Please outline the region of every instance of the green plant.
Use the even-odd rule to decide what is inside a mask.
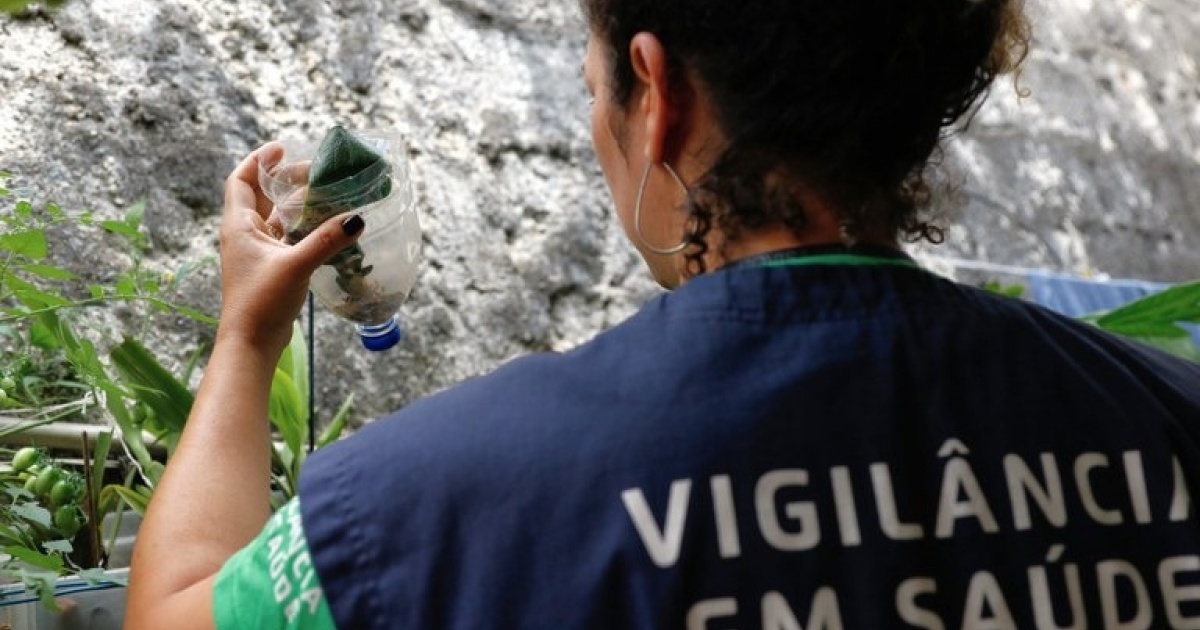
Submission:
[[[291,342],[285,350],[275,371],[270,394],[269,411],[271,421],[282,439],[273,445],[274,479],[277,492],[275,508],[285,500],[295,496],[300,468],[306,455],[309,438],[309,417],[311,410],[308,391],[308,367],[305,339],[300,327],[297,323],[294,328]],[[318,436],[314,436],[314,447],[320,448],[338,439],[344,430],[353,402],[353,393],[342,402],[327,426]]]
[[[76,390],[92,396],[121,431],[121,442],[141,481],[123,490],[111,490],[136,509],[142,510],[164,467],[145,440],[147,436],[169,453],[173,450],[194,400],[187,384],[205,349],[195,352],[179,378],[166,369],[140,341],[147,333],[153,313],[182,314],[209,325],[217,323],[212,317],[171,300],[170,293],[197,265],[189,262],[170,272],[157,271],[147,266],[144,254],[150,245],[142,229],[145,206],[140,202],[131,207],[122,219],[97,221],[87,212],[71,218],[53,203],[37,209],[29,200],[18,199],[11,213],[2,218],[6,228],[0,239],[0,324],[24,345],[14,354],[25,365],[36,349],[53,354],[70,381],[59,388]],[[290,497],[308,438],[308,374],[304,337],[297,326],[292,342],[282,357],[272,385],[270,416],[283,442],[275,457],[279,470],[280,491]],[[130,265],[108,284],[84,283],[70,271],[48,263],[48,230],[98,228],[123,240]],[[91,307],[110,306],[116,302],[138,307],[143,316],[133,332],[103,355],[91,339],[77,333],[69,315]],[[343,403],[316,443],[324,444],[339,437],[352,403],[352,396]],[[43,408],[52,401],[45,396],[29,396],[32,405]],[[0,186],[0,198],[11,193]],[[0,171],[0,184],[10,176]]]
[[[29,5],[44,5],[50,8],[55,8],[64,5],[67,0],[43,0],[39,1],[23,0],[0,0],[0,13],[18,13],[25,10]]]
[[[6,351],[0,361],[4,395],[0,408],[6,411],[44,408],[77,400],[90,390],[78,379],[71,364],[62,355],[50,328],[54,310],[71,304],[71,300],[61,295],[63,287],[77,278],[70,271],[44,263],[48,253],[46,232],[68,221],[59,206],[48,204],[38,211],[26,200],[16,202],[11,212],[0,215],[0,342]],[[9,192],[0,185],[0,196],[6,196]],[[6,174],[0,173],[1,185]],[[29,325],[18,328],[18,322]]]
[[[144,338],[155,315],[185,315],[211,325],[215,319],[176,302],[172,292],[196,265],[192,263],[170,271],[157,270],[147,263],[148,240],[142,229],[144,204],[135,204],[118,220],[96,220],[87,212],[70,215],[54,204],[35,205],[4,187],[10,175],[0,172],[0,198],[15,198],[10,209],[0,213],[0,372],[2,437],[11,438],[41,424],[66,420],[98,420],[96,411],[103,411],[122,431],[120,443],[138,465],[162,469],[142,439],[142,425],[161,429],[154,434],[163,438],[183,426],[165,427],[138,420],[175,391],[141,391],[129,372],[134,361],[126,358],[143,346],[130,338],[106,352],[101,348],[106,342],[81,333],[83,317],[93,310],[124,303],[133,317],[132,334]],[[58,465],[31,472],[28,450],[20,451],[22,462],[0,477],[0,498],[9,497],[0,524],[0,544],[10,560],[0,564],[0,573],[21,581],[51,602],[53,577],[68,572],[89,576],[88,568],[99,566],[103,555],[99,527],[105,515],[121,508],[121,495],[105,492],[104,472],[113,441],[111,434],[102,434],[92,445],[83,445],[85,465],[66,473]],[[129,264],[111,279],[92,283],[51,261],[51,241],[66,234],[81,239],[114,239],[127,253]],[[88,541],[91,553],[72,559],[72,539]]]
[[[1200,281],[1178,285],[1134,301],[1115,309],[1083,315],[1077,318],[1100,328],[1157,348],[1167,352],[1200,363],[1200,350],[1189,331],[1179,324],[1200,324]],[[982,286],[986,290],[1018,299],[1024,295],[1024,287],[1018,284],[1004,285],[995,281],[988,281]]]
[[[168,272],[151,268],[144,258],[150,244],[141,227],[145,209],[141,202],[128,209],[121,219],[95,220],[89,212],[70,216],[54,203],[36,207],[27,199],[16,199],[11,213],[4,213],[0,249],[0,324],[9,330],[8,363],[22,370],[9,369],[7,378],[21,377],[20,393],[27,395],[19,402],[39,411],[58,401],[63,391],[83,398],[93,407],[103,408],[122,433],[122,441],[136,465],[155,467],[142,437],[142,414],[159,410],[163,404],[187,389],[180,385],[164,393],[165,379],[154,384],[161,389],[149,391],[138,390],[139,382],[132,373],[147,363],[137,352],[143,346],[133,338],[146,336],[154,316],[162,314],[184,315],[207,324],[216,324],[212,317],[176,302],[171,294],[196,266],[193,261]],[[49,234],[73,233],[78,237],[90,238],[89,232],[115,237],[128,255],[129,265],[108,282],[89,282],[49,260]],[[77,318],[90,309],[125,304],[136,317],[131,336],[104,354],[93,339],[78,332]],[[162,438],[181,429],[182,421],[157,433]],[[38,418],[38,422],[57,421],[61,416]],[[0,186],[0,198],[11,193]],[[0,172],[0,184],[10,176]]]
[[[1020,298],[1025,295],[1026,288],[1020,284],[1004,284],[994,280],[989,280],[983,284],[983,288],[988,291],[1009,297]]]
[[[72,541],[94,511],[88,500],[91,496],[87,487],[92,470],[80,471],[55,462],[41,449],[26,447],[15,451],[4,451],[11,456],[8,465],[0,469],[0,487],[4,488],[0,500],[0,550],[12,559],[0,565],[0,574],[9,580],[22,582],[51,608],[55,608],[53,580],[67,571],[96,578],[95,572],[89,572],[71,559],[75,549]]]
[[[111,501],[114,495],[139,513],[144,512],[164,469],[162,462],[150,453],[143,436],[150,435],[166,447],[169,455],[177,443],[195,398],[184,383],[158,362],[153,355],[133,339],[127,339],[111,351],[110,356],[135,402],[130,413],[118,407],[113,414],[122,431],[124,444],[137,471],[137,476],[124,484],[108,485],[101,493],[102,501]],[[297,325],[276,369],[270,394],[269,417],[280,438],[273,445],[272,455],[278,505],[294,496],[299,471],[307,453],[309,422],[308,369],[305,338]],[[343,431],[353,403],[352,394],[341,405],[325,429],[314,441],[318,448],[336,440]]]
[[[1178,325],[1182,323],[1200,324],[1200,281],[1176,286],[1155,294],[1145,297],[1113,310],[1087,315],[1081,318],[1101,328],[1139,341],[1193,361],[1200,362],[1200,351],[1188,330]]]
[[[67,474],[55,467],[31,471],[33,451],[20,450],[21,466],[10,465],[11,475],[0,474],[0,488],[9,498],[4,514],[12,516],[11,525],[0,519],[0,549],[13,559],[0,565],[0,574],[19,580],[53,606],[53,578],[66,572],[95,577],[105,547],[99,524],[126,505],[140,513],[145,510],[185,424],[195,397],[187,385],[207,349],[197,349],[178,376],[162,365],[144,344],[155,315],[184,315],[211,327],[216,319],[177,302],[172,293],[199,263],[189,263],[169,272],[155,269],[145,259],[150,244],[142,228],[145,205],[137,203],[119,220],[95,220],[88,212],[71,216],[53,203],[37,207],[27,199],[17,198],[10,212],[0,212],[0,394],[0,413],[19,421],[0,428],[0,437],[25,431],[40,424],[83,418],[99,409],[120,434],[102,433],[93,445],[84,444],[85,466]],[[280,439],[273,445],[277,505],[294,495],[298,473],[308,450],[310,408],[305,339],[297,327],[274,375],[269,412]],[[89,282],[51,261],[50,243],[54,234],[73,231],[78,236],[90,231],[119,240],[128,256],[129,265],[108,282]],[[129,333],[105,351],[79,327],[79,317],[90,309],[109,307],[123,303],[136,317]],[[340,437],[352,405],[352,396],[343,403],[315,443],[320,447]],[[118,484],[105,480],[105,464],[116,446],[131,466]],[[73,562],[71,536],[86,534],[94,555],[89,561]],[[0,198],[15,196],[4,185],[11,176],[0,171]]]

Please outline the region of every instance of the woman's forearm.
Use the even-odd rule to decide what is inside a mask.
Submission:
[[[126,615],[126,629],[212,630],[212,586],[223,563],[258,534],[270,514],[270,428],[267,409],[275,366],[292,333],[293,324],[302,306],[312,272],[336,253],[352,244],[364,227],[362,217],[342,216],[327,222],[294,246],[282,243],[275,234],[281,233],[270,203],[256,184],[260,165],[277,162],[283,153],[278,145],[267,145],[244,159],[226,181],[226,206],[221,225],[222,307],[216,343],[179,444],[152,499],[135,547]]]
[[[131,600],[149,598],[148,603],[180,591],[216,573],[225,560],[254,537],[269,517],[270,465],[269,391],[277,357],[245,341],[218,334],[218,339],[181,439],[154,496],[139,533],[133,565]]]

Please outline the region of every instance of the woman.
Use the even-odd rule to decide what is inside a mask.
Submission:
[[[535,355],[415,404],[314,455],[303,472],[298,500],[268,521],[267,396],[272,368],[289,338],[311,272],[364,229],[360,217],[339,217],[291,248],[270,237],[270,207],[254,185],[257,164],[279,157],[271,145],[249,156],[229,178],[222,231],[223,306],[218,339],[187,428],[143,525],[134,561],[127,626],[133,628],[864,628],[1143,627],[1193,624],[1200,535],[1189,489],[1200,482],[1200,370],[1027,305],[954,285],[919,269],[897,246],[898,237],[938,237],[917,215],[926,199],[923,171],[945,129],[971,111],[996,75],[1012,69],[1024,53],[1025,25],[1015,0],[583,0],[591,32],[585,63],[596,151],[625,229],[659,283],[676,289],[571,353]]]

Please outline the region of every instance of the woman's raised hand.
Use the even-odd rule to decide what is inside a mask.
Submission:
[[[272,214],[273,205],[260,188],[257,180],[260,163],[269,167],[282,158],[283,150],[278,143],[269,143],[246,157],[226,180],[224,213],[220,228],[222,300],[218,339],[233,338],[271,353],[280,353],[291,337],[293,324],[304,302],[311,275],[322,264],[341,249],[353,243],[363,227],[363,218],[349,213],[331,218],[297,244],[287,245],[281,239],[284,232],[278,218]]]

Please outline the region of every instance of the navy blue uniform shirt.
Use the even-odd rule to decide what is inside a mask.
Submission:
[[[631,319],[569,353],[533,355],[413,405],[316,454],[303,471],[300,487],[304,525],[321,582],[340,628],[454,629],[773,630],[876,628],[1200,627],[1200,522],[1192,496],[1200,484],[1200,369],[1028,304],[955,284],[891,258],[868,265],[745,266],[700,276],[650,303]]]

